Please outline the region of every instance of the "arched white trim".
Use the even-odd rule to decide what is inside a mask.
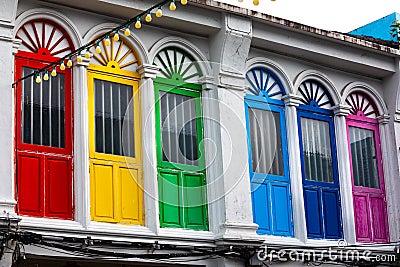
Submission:
[[[269,69],[274,72],[274,74],[278,77],[282,84],[286,92],[286,94],[292,94],[293,92],[293,86],[289,78],[280,65],[273,61],[269,59],[261,57],[256,57],[248,60],[247,59],[246,66],[246,72],[254,68],[259,67]]]
[[[164,38],[163,38],[156,42],[150,49],[149,54],[150,62],[153,62],[156,55],[164,48],[172,46],[177,47],[189,53],[198,63],[204,76],[211,76],[212,74],[211,67],[208,60],[202,52],[193,44],[189,41],[183,38],[175,36],[169,36]]]
[[[298,89],[301,84],[302,83],[307,80],[312,79],[317,81],[324,85],[331,97],[334,103],[333,107],[334,106],[341,104],[342,104],[340,95],[338,91],[334,85],[332,81],[329,80],[327,76],[320,72],[315,70],[306,70],[298,74],[294,81],[294,85],[293,90],[294,88],[294,94],[298,95]]]
[[[345,101],[348,96],[349,95],[354,92],[362,92],[371,98],[374,102],[378,110],[379,115],[388,114],[388,110],[385,102],[377,90],[371,86],[365,83],[361,82],[351,82],[344,87],[342,91],[342,95],[341,99],[342,103],[346,103]]]
[[[52,21],[58,24],[65,30],[72,41],[75,49],[76,49],[82,46],[82,39],[76,26],[63,14],[56,11],[43,8],[37,8],[35,9],[31,9],[23,13],[18,16],[15,23],[16,27],[14,29],[13,36],[16,35],[20,27],[31,20],[38,19],[47,19]]]
[[[136,52],[138,55],[142,64],[149,64],[149,58],[146,47],[144,45],[136,36],[131,35],[127,37],[120,31],[120,38],[124,38],[129,44],[135,48]],[[89,43],[94,38],[111,30],[119,25],[112,23],[103,23],[92,28],[84,35],[83,40],[85,44]]]

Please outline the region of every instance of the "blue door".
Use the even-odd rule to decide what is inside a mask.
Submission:
[[[338,177],[336,151],[332,111],[321,107],[329,104],[331,100],[323,89],[322,85],[315,82],[304,84],[299,91],[305,98],[303,105],[299,105],[298,116],[299,133],[303,183],[304,198],[308,238],[338,239],[342,238],[341,208],[340,199]]]
[[[267,70],[262,68],[253,69],[247,73],[247,79],[249,83],[249,93],[245,98],[246,119],[248,136],[249,160],[251,184],[254,222],[259,225],[258,234],[269,234],[283,236],[293,236],[293,228],[291,198],[286,135],[286,131],[283,101],[280,99],[284,93],[283,88],[277,77]]]

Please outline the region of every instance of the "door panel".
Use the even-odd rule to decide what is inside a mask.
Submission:
[[[341,238],[341,225],[340,210],[336,207],[338,207],[340,202],[338,191],[322,190],[322,200],[324,212],[325,234],[326,238],[333,239],[337,239]]]
[[[320,237],[323,235],[322,222],[321,203],[320,198],[320,194],[319,190],[314,189],[310,189],[304,188],[305,198],[305,207],[307,226],[307,232],[309,237]]]
[[[361,241],[368,241],[372,239],[370,226],[370,219],[368,209],[369,211],[368,198],[366,195],[354,195],[354,203],[355,217],[356,235],[358,240]]]
[[[285,183],[279,183],[273,182],[275,183],[271,183],[271,199],[272,207],[273,221],[274,232],[277,234],[290,235],[292,223],[288,214],[292,213],[289,210],[290,205],[288,196],[290,195],[289,190],[289,185]]]
[[[160,199],[164,200],[160,204],[160,211],[161,225],[179,227],[182,220],[182,216],[180,207],[181,200],[179,186],[180,181],[179,173],[175,172],[169,173],[167,171],[163,171],[159,173],[159,185]]]
[[[270,214],[272,214],[271,208],[270,206],[268,184],[262,184],[252,183],[252,192],[253,212],[254,220],[259,226],[257,232],[261,234],[271,234],[271,221]]]
[[[19,212],[23,214],[37,216],[43,216],[43,209],[42,205],[43,193],[42,176],[43,166],[42,168],[43,163],[39,155],[31,154],[25,154],[19,153],[17,158],[18,164],[18,204]]]
[[[70,168],[72,165],[71,159],[53,158],[47,158],[46,164],[48,173],[47,175],[48,179],[46,181],[47,185],[46,186],[48,202],[46,200],[48,216],[53,217],[64,217],[71,213],[70,206],[71,201],[72,203],[72,185],[70,180],[68,176],[71,172]]]
[[[204,180],[204,176],[201,174],[183,173],[183,179],[184,209],[184,215],[186,219],[186,227],[193,229],[203,229],[206,227],[205,222],[207,222],[206,198],[206,194],[205,190],[206,188]]]
[[[121,218],[123,222],[134,221],[141,221],[142,212],[140,208],[141,204],[142,194],[142,190],[139,185],[139,180],[140,178],[138,169],[132,169],[120,167],[119,170],[120,181],[121,197]]]
[[[387,227],[386,223],[387,219],[386,214],[386,204],[384,200],[383,196],[377,196],[371,195],[370,198],[371,211],[371,215],[373,219],[372,222],[373,236],[375,241],[378,242],[383,242],[387,240],[388,239],[387,234]]]
[[[115,193],[113,177],[113,166],[93,163],[91,173],[92,186],[91,187],[92,191],[92,195],[93,201],[92,210],[94,207],[94,211],[92,214],[94,220],[107,221],[114,221],[115,211],[114,195]]]

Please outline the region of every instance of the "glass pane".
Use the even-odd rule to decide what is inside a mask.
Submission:
[[[174,162],[189,165],[198,166],[198,144],[196,120],[195,100],[191,97],[160,91],[161,101],[160,99],[161,113],[161,130],[163,161]]]
[[[108,154],[135,157],[134,130],[134,124],[133,93],[132,86],[106,81],[95,79],[94,82],[94,95],[95,117],[95,148],[96,152]]]
[[[305,118],[301,118],[301,124],[303,148],[303,152],[305,175],[307,180],[332,183],[334,182],[332,160],[329,122]]]
[[[249,108],[249,118],[252,159],[252,169],[254,172],[261,173],[278,175],[283,176],[284,174],[283,158],[280,119],[280,114],[276,112],[252,108]]]
[[[42,80],[39,84],[34,81],[35,77],[33,76],[22,81],[22,118],[21,122],[22,132],[22,142],[31,144],[61,148],[65,148],[65,99],[64,74],[60,73],[55,77],[52,77],[47,81]],[[23,67],[22,73],[23,77],[34,72],[34,69]]]
[[[377,165],[377,160],[375,144],[374,132],[371,130],[354,127],[349,127],[350,140],[352,163],[354,184],[357,186],[360,186],[372,188],[379,188],[379,181]]]

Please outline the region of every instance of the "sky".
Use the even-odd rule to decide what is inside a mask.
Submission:
[[[274,1],[268,0],[259,0],[260,4],[257,6],[253,6],[253,0],[245,0],[241,3],[237,0],[215,0],[217,1],[231,4],[253,9],[257,11],[303,24],[326,30],[330,30],[342,32],[348,32],[375,20],[395,12],[400,13],[400,0],[311,0],[278,0]]]

